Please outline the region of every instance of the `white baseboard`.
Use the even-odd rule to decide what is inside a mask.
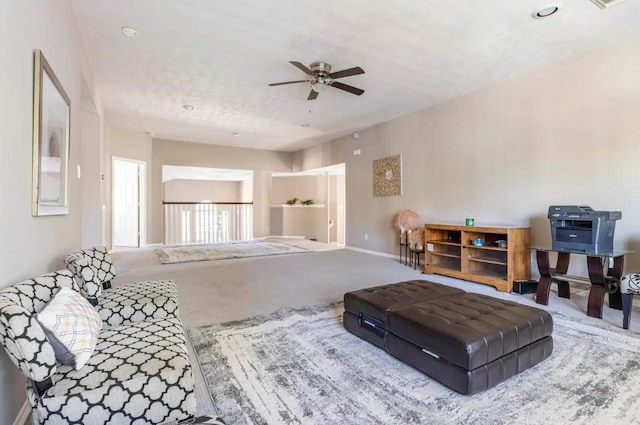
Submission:
[[[289,239],[305,239],[305,237],[303,236],[296,236],[286,235],[288,236],[282,235],[268,235],[270,236],[259,237],[255,237],[254,240],[259,240],[272,238]]]
[[[345,249],[348,249],[356,251],[373,255],[375,255],[398,260],[399,258],[398,254],[393,254],[385,253],[377,251],[369,250],[364,249],[350,246],[344,246]],[[420,267],[421,266],[425,263],[422,259],[419,263]]]
[[[345,248],[348,249],[364,253],[380,256],[390,258],[398,258],[398,256],[393,254],[385,253],[377,251],[369,250],[345,245]]]
[[[28,420],[31,412],[31,407],[27,400],[26,399],[13,423],[13,425],[27,425],[29,424]]]

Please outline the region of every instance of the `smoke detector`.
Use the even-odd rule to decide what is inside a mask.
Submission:
[[[624,0],[590,0],[597,6],[602,9],[610,7],[622,2]]]

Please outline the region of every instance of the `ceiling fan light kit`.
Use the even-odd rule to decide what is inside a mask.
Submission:
[[[269,84],[269,86],[275,86],[299,83],[309,83],[311,87],[307,100],[315,100],[320,92],[324,91],[328,86],[340,89],[359,96],[364,93],[364,90],[334,80],[337,79],[366,73],[359,67],[355,67],[331,73],[331,65],[325,62],[319,61],[311,63],[308,67],[301,63],[296,61],[289,62],[309,76],[304,80],[289,81]]]
[[[326,83],[323,81],[319,81],[317,82],[312,84],[311,86],[312,90],[316,91],[318,94],[326,89]]]

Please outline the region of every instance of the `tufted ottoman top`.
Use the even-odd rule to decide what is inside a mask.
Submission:
[[[356,315],[364,314],[370,316],[384,322],[386,312],[391,309],[408,305],[445,296],[465,293],[463,290],[424,280],[412,280],[403,282],[373,287],[349,292],[344,295],[344,307],[346,311]]]
[[[387,314],[386,327],[387,331],[425,350],[430,354],[442,358],[467,370],[472,370],[552,334],[553,324],[551,315],[544,310],[478,294],[465,293],[456,295],[437,298],[394,309]]]

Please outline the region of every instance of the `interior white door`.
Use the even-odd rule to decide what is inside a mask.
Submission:
[[[131,161],[113,158],[113,230],[114,246],[129,247],[140,247],[140,186],[139,188],[140,164],[136,161]]]

